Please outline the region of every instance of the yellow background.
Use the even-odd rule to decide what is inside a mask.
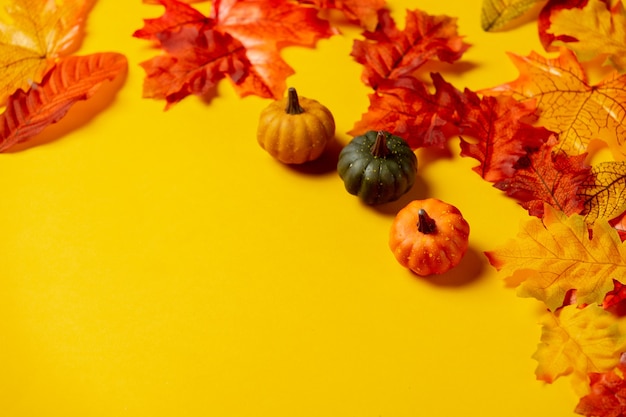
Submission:
[[[549,386],[535,380],[533,355],[541,333],[537,321],[542,306],[507,289],[481,253],[514,238],[526,212],[470,170],[477,161],[458,157],[458,140],[451,140],[450,153],[419,151],[419,181],[402,201],[376,208],[367,207],[345,191],[333,164],[338,148],[350,139],[346,133],[367,109],[369,91],[360,80],[361,67],[349,56],[358,28],[342,27],[343,35],[320,41],[315,49],[286,48],[282,55],[297,72],[286,81],[302,95],[317,99],[333,111],[337,124],[337,143],[320,162],[299,169],[278,164],[255,143],[257,115],[269,100],[236,97],[228,81],[221,81],[216,97],[208,102],[191,96],[164,113],[164,102],[141,98],[144,72],[138,64],[158,53],[145,41],[130,37],[146,18],[159,16],[162,8],[124,0],[100,0],[91,12],[81,54],[110,50],[124,53],[130,61],[127,77],[102,89],[93,100],[77,104],[65,119],[36,138],[37,147],[21,147],[0,156],[0,415],[13,417],[164,416],[266,417],[571,416],[577,402],[567,378]],[[396,211],[413,198],[437,197],[458,206],[471,225],[470,250],[460,267],[443,277],[419,279],[397,264],[387,246],[387,232]],[[541,52],[533,20],[504,33],[484,33],[480,27],[480,0],[392,1],[388,2],[399,25],[403,25],[406,7],[458,17],[459,31],[472,46],[458,64],[431,66],[458,88],[484,89],[516,78],[517,73],[504,52]]]

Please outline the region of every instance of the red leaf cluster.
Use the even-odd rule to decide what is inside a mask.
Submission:
[[[158,0],[165,9],[163,16],[144,20],[144,27],[136,31],[132,36],[152,41],[165,52],[141,64],[147,74],[144,83],[144,97],[165,99],[169,106],[192,94],[203,96],[213,91],[218,81],[228,77],[240,96],[253,95],[276,99],[282,97],[286,87],[285,80],[294,70],[280,57],[280,49],[288,45],[313,46],[317,40],[329,37],[337,33],[327,22],[318,17],[315,8],[283,0],[269,0],[261,2],[252,0],[217,0],[213,2],[210,15],[206,16],[191,6],[178,0]]]

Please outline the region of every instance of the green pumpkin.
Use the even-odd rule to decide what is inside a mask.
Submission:
[[[357,196],[366,203],[372,205],[382,204],[396,200],[407,192],[413,186],[417,173],[417,159],[414,152],[404,140],[385,131],[369,131],[363,135],[354,138],[340,151],[337,168],[338,173],[344,182],[346,190],[350,193]]]

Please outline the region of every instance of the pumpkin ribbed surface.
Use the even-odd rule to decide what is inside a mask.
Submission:
[[[315,100],[304,97],[298,99],[302,112],[295,114],[286,113],[289,97],[273,102],[261,112],[257,134],[257,140],[261,147],[281,162],[291,164],[299,164],[314,160],[320,157],[329,141],[334,137],[335,129],[334,118],[328,109]]]
[[[391,228],[389,239],[389,245],[395,257],[400,264],[421,276],[425,276],[447,272],[459,263],[468,249],[469,225],[457,208],[438,199],[431,198],[423,200],[414,200],[398,212]],[[427,233],[422,232],[418,229],[420,221],[420,209],[433,221],[433,230]]]

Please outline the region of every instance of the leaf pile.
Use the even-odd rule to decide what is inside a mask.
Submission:
[[[0,80],[0,103],[5,107],[0,117],[0,152],[6,151],[15,145],[29,140],[49,125],[60,120],[74,103],[91,97],[105,81],[114,79],[127,68],[127,60],[122,54],[111,52],[83,56],[73,55],[81,44],[86,17],[93,5],[91,1],[83,0],[62,1],[46,0],[11,0],[6,3],[5,14],[0,16],[0,69],[2,73]]]

